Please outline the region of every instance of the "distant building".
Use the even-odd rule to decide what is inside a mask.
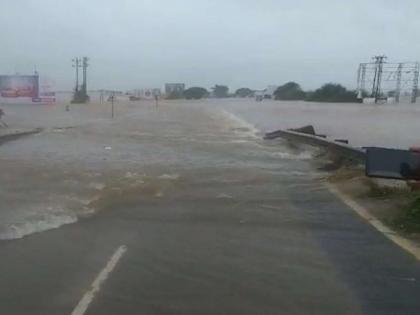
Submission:
[[[276,85],[269,85],[264,91],[263,97],[267,99],[271,99],[274,98],[274,92],[277,90],[278,86]]]
[[[165,86],[165,94],[168,96],[172,94],[182,95],[185,89],[185,84],[183,83],[166,83]]]
[[[161,89],[157,88],[146,88],[142,89],[135,89],[127,92],[127,93],[129,96],[133,96],[135,98],[147,100],[149,99],[150,100],[155,98],[155,96],[160,96],[161,94]]]
[[[265,90],[255,90],[253,94],[255,98],[256,101],[262,101],[264,97]]]

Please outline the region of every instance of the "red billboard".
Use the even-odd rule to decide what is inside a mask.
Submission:
[[[35,98],[39,96],[39,75],[0,75],[0,96],[4,98],[13,98],[24,97]]]

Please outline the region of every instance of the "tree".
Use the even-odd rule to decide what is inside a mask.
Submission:
[[[332,102],[357,102],[357,92],[348,90],[340,84],[329,83],[324,85],[320,88],[308,94],[306,98],[307,101]]]
[[[294,82],[289,82],[277,88],[274,93],[274,96],[276,100],[301,100],[305,99],[305,92],[301,89],[300,85]]]
[[[240,97],[248,97],[252,95],[253,93],[253,91],[251,89],[247,88],[240,88],[236,90],[235,95],[235,96]]]
[[[184,92],[184,97],[187,99],[200,99],[208,95],[208,91],[204,88],[200,87],[193,87],[186,89]]]
[[[220,98],[228,97],[228,93],[229,89],[227,86],[223,85],[214,85],[216,86],[212,88],[215,97]]]
[[[167,94],[166,99],[171,100],[179,99],[183,97],[183,93],[182,92],[174,91],[172,92],[168,95]]]

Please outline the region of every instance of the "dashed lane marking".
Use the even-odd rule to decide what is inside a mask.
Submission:
[[[93,300],[95,296],[95,294],[99,292],[102,284],[106,281],[108,277],[120,260],[127,250],[126,246],[122,245],[116,250],[112,256],[108,261],[106,265],[100,272],[92,283],[90,288],[84,295],[72,312],[71,315],[83,315],[87,310],[89,306]]]

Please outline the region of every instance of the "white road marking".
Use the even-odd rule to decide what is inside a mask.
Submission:
[[[100,272],[95,279],[91,285],[90,289],[86,292],[73,311],[70,315],[83,315],[86,311],[93,300],[97,292],[99,292],[101,285],[105,282],[109,275],[113,270],[121,258],[127,250],[126,246],[122,245],[116,250],[112,256],[108,261],[106,265]]]
[[[368,210],[363,207],[356,202],[348,196],[342,192],[338,190],[335,186],[329,183],[325,183],[328,189],[334,194],[340,198],[343,202],[357,213],[361,217],[367,221],[376,229],[389,239],[402,248],[411,254],[420,261],[420,247],[415,243],[403,237],[399,236],[397,232],[386,226],[380,221],[369,213]]]

